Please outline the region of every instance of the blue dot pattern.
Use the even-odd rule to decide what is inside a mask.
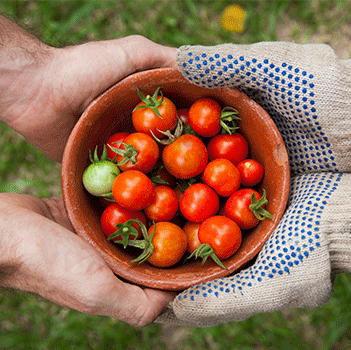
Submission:
[[[197,55],[189,51],[187,61],[183,63],[183,72],[190,81],[200,86],[213,87],[236,86],[263,107],[273,119],[280,131],[288,151],[290,167],[292,175],[310,172],[331,171],[338,172],[337,167],[330,144],[326,135],[323,131],[318,118],[318,112],[316,104],[315,74],[298,67],[284,62],[274,63],[268,58],[260,59],[256,58],[236,57],[230,54],[222,55],[218,53],[211,55],[204,53]]]
[[[219,293],[230,293],[242,295],[245,289],[253,286],[262,281],[291,273],[293,268],[304,262],[311,254],[318,253],[318,249],[322,249],[320,226],[321,218],[331,195],[336,189],[343,175],[324,172],[302,175],[295,177],[292,182],[292,189],[289,199],[288,209],[275,231],[260,252],[254,265],[232,277],[218,279],[195,286],[178,295],[178,300],[187,300],[194,301],[197,297],[218,297]]]

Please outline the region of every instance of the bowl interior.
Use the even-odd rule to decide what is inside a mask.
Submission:
[[[221,88],[217,89],[202,88],[190,83],[176,70],[166,68],[137,73],[116,84],[91,103],[79,120],[72,132],[66,146],[62,164],[62,188],[65,205],[69,218],[77,234],[86,240],[96,248],[116,275],[130,282],[149,287],[167,290],[182,290],[192,285],[212,279],[224,276],[236,271],[251,260],[259,251],[264,243],[272,233],[282,216],[286,206],[289,189],[289,170],[287,153],[281,137],[275,125],[266,112],[257,104],[236,88],[230,89]],[[163,93],[175,103],[178,108],[189,107],[196,100],[203,97],[212,97],[222,105],[236,107],[241,118],[240,131],[248,140],[250,147],[250,156],[261,162],[265,169],[265,176],[260,187],[266,190],[269,202],[266,208],[273,216],[274,220],[264,220],[253,230],[244,234],[242,245],[235,255],[223,262],[228,270],[222,269],[209,258],[203,267],[200,261],[192,261],[167,269],[156,268],[146,262],[139,265],[129,263],[135,256],[130,251],[126,251],[107,240],[100,228],[100,219],[103,209],[98,198],[92,196],[85,191],[82,184],[82,175],[89,162],[88,152],[97,146],[101,150],[108,137],[119,131],[132,131],[131,112],[140,99],[137,93],[137,87],[145,94],[153,94],[158,86],[162,86]]]

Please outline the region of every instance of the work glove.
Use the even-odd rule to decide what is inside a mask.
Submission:
[[[250,45],[227,44],[209,47],[199,46],[183,46],[178,49],[177,60],[179,69],[185,77],[195,84],[206,87],[237,87],[263,107],[271,117],[279,129],[287,148],[291,173],[291,185],[287,209],[277,228],[265,244],[251,267],[234,275],[196,285],[180,293],[169,306],[168,311],[158,318],[157,322],[162,323],[206,327],[233,321],[241,321],[255,314],[293,308],[318,307],[327,302],[332,292],[333,281],[336,274],[351,271],[351,165],[350,157],[351,145],[351,60],[339,60],[330,46],[319,44],[297,44],[285,42],[264,42]]]

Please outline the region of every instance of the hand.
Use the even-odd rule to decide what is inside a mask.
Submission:
[[[0,15],[0,119],[26,137],[34,146],[53,159],[60,161],[68,137],[78,118],[92,100],[112,85],[134,72],[160,67],[175,67],[175,49],[158,45],[138,35],[115,40],[96,42],[58,49],[47,46]],[[0,201],[0,285],[36,293],[55,303],[87,313],[110,316],[137,326],[144,326],[153,321],[174,296],[170,293],[139,287],[120,281],[112,272],[94,248],[74,233],[65,212],[61,198],[41,199],[29,196],[1,193]]]
[[[84,313],[109,316],[126,322],[135,326],[144,326],[152,322],[174,296],[173,294],[151,289],[145,289],[120,281],[112,272],[101,257],[93,247],[74,233],[65,212],[61,198],[40,199],[27,195],[8,194],[2,193],[0,197],[0,252],[1,256],[0,285],[36,293],[57,304],[75,309]]]
[[[331,48],[325,45],[301,45],[284,43],[261,43],[250,45],[222,45],[211,47],[181,47],[176,54],[179,68],[187,79],[198,85],[211,87],[224,86],[237,86],[264,107],[275,122],[281,133],[288,151],[291,173],[291,190],[287,209],[278,227],[264,246],[252,266],[233,276],[209,282],[190,288],[177,296],[168,312],[159,318],[157,322],[205,326],[210,326],[234,320],[239,321],[258,313],[298,307],[314,307],[323,305],[329,298],[335,273],[351,272],[351,164],[350,160],[351,138],[350,60],[338,60]]]
[[[50,47],[40,42],[6,19],[0,16],[0,37],[5,43],[0,46],[0,87],[3,92],[0,98],[0,118],[11,127],[23,135],[36,147],[51,158],[60,161],[69,135],[76,122],[84,110],[92,100],[111,86],[134,72],[163,67],[176,67],[175,57],[176,49],[159,45],[141,36],[131,36],[115,40],[92,42],[81,45],[59,48]],[[6,29],[4,33],[2,23]]]

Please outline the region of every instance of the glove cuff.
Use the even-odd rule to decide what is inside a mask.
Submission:
[[[346,272],[351,273],[351,245],[350,228],[348,228],[348,232],[331,234],[329,237],[330,241],[329,245],[329,249],[331,261],[332,272],[335,276],[335,274],[342,273]]]
[[[332,273],[333,275],[346,272],[351,272],[351,207],[350,203],[351,193],[351,174],[343,174],[337,187],[330,199],[329,202],[327,214],[323,219],[324,223],[324,228],[328,242]]]

